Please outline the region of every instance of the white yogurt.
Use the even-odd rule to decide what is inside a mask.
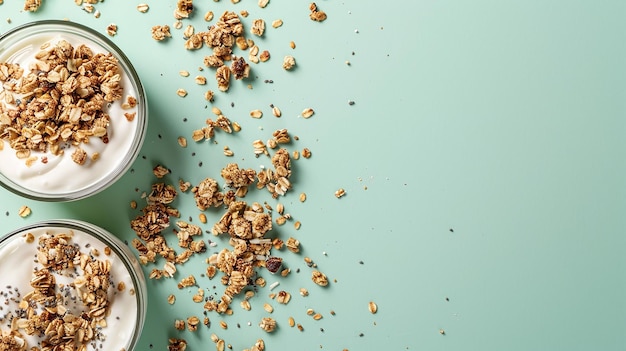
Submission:
[[[64,194],[88,188],[106,178],[113,177],[112,173],[120,172],[120,162],[128,162],[129,151],[133,146],[138,126],[138,113],[133,121],[127,120],[123,113],[137,113],[138,108],[122,109],[121,105],[128,95],[138,98],[137,93],[132,86],[128,72],[122,71],[122,84],[124,91],[122,99],[114,102],[103,110],[110,115],[110,123],[108,127],[109,142],[105,145],[100,138],[91,137],[88,144],[81,144],[81,148],[86,151],[88,156],[98,153],[100,158],[95,161],[88,160],[84,165],[79,165],[72,160],[71,155],[74,149],[67,149],[62,155],[56,156],[50,153],[32,152],[31,155],[38,156],[38,160],[30,166],[26,165],[24,159],[17,159],[15,150],[10,147],[6,140],[0,154],[0,173],[20,186],[35,192],[50,194]],[[94,53],[107,53],[105,49],[98,44],[87,42],[85,38],[68,33],[43,32],[28,36],[4,51],[0,50],[0,62],[18,63],[24,70],[26,75],[29,71],[29,65],[35,61],[34,55],[40,51],[41,45],[48,42],[53,46],[62,39],[76,47],[80,44],[84,44],[91,48]],[[42,157],[47,157],[47,163],[41,162]],[[4,90],[0,85],[0,91]]]
[[[101,329],[101,340],[96,340],[88,344],[88,350],[129,350],[131,341],[134,333],[140,333],[135,329],[138,322],[138,312],[137,289],[122,259],[112,251],[109,255],[105,255],[105,244],[91,235],[76,229],[72,229],[73,236],[72,243],[78,244],[82,253],[88,253],[92,250],[99,250],[99,255],[95,257],[101,261],[107,260],[111,262],[111,279],[112,283],[108,290],[108,294],[111,311],[110,315],[106,318],[107,326]],[[2,286],[0,286],[0,331],[7,332],[10,328],[10,317],[18,308],[20,298],[34,289],[29,285],[34,270],[44,268],[41,264],[36,261],[38,243],[40,236],[71,232],[69,229],[57,227],[39,227],[31,229],[27,229],[13,236],[0,246],[0,277],[2,277]],[[78,316],[86,308],[79,301],[72,302],[68,296],[67,312]],[[57,293],[62,289],[58,287],[62,284],[68,285],[75,279],[53,272],[57,285]],[[37,345],[43,339],[36,335],[30,336],[21,331],[28,343],[29,348]],[[31,243],[25,238],[28,233],[34,234],[34,239]],[[120,282],[125,284],[125,290],[118,291],[117,286]],[[82,274],[82,270],[78,268],[75,273]],[[67,289],[72,292],[76,295],[76,289]]]

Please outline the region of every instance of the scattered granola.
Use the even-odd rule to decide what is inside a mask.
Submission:
[[[318,9],[317,5],[315,3],[311,3],[309,6],[310,14],[310,19],[314,21],[321,22],[327,19],[327,16],[325,12]]]
[[[115,36],[117,33],[118,27],[116,24],[112,23],[106,27],[106,31],[108,35],[113,36]]]
[[[276,322],[273,318],[269,317],[264,317],[266,318],[262,318],[260,323],[259,324],[260,328],[267,332],[272,332],[275,330],[276,326]]]
[[[176,5],[176,9],[174,11],[174,18],[178,20],[190,17],[192,13],[194,8],[193,5],[193,0],[178,0]]]
[[[282,67],[286,70],[290,70],[294,68],[296,64],[295,58],[293,56],[289,55],[288,55],[284,57]]]
[[[159,41],[165,40],[167,38],[171,38],[172,36],[170,32],[170,29],[169,25],[156,25],[151,28],[152,39]]]
[[[378,309],[378,307],[376,303],[372,301],[371,300],[368,304],[368,308],[370,312],[370,313],[374,314],[377,313]]]
[[[24,6],[24,10],[27,11],[32,12],[36,12],[39,8],[41,5],[41,0],[26,0]]]
[[[250,30],[251,33],[257,36],[263,36],[265,29],[265,21],[262,19],[256,19],[252,22],[252,26]]]
[[[313,282],[320,286],[327,286],[329,282],[326,275],[323,273],[317,270],[314,270],[312,273],[312,278]]]
[[[31,214],[31,210],[29,206],[24,205],[20,207],[18,211],[18,215],[23,218],[27,217]]]
[[[142,13],[146,13],[149,9],[149,5],[145,3],[140,3],[142,4],[137,5],[137,10]]]

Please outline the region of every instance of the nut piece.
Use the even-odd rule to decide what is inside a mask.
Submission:
[[[328,280],[325,274],[317,270],[314,270],[312,273],[312,278],[313,282],[320,286],[327,286],[328,284]]]

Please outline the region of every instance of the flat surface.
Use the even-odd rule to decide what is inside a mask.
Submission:
[[[197,288],[177,289],[177,280],[190,274],[200,275],[207,266],[200,257],[181,267],[176,279],[149,281],[149,311],[139,350],[165,350],[168,336],[188,339],[190,350],[205,350],[213,332],[239,351],[263,337],[267,350],[621,350],[626,347],[626,254],[626,140],[626,70],[626,4],[622,1],[393,1],[317,1],[329,18],[321,24],[308,19],[308,1],[272,0],[264,10],[253,1],[197,1],[195,15],[182,23],[205,29],[204,13],[212,9],[217,17],[226,10],[250,12],[243,20],[247,31],[253,18],[264,18],[268,24],[263,38],[254,38],[261,49],[271,51],[270,61],[252,66],[252,80],[234,81],[228,93],[218,93],[211,69],[197,71],[209,50],[187,51],[179,29],[168,42],[155,42],[150,35],[152,25],[173,24],[174,1],[150,2],[147,14],[136,11],[137,3],[109,0],[95,5],[102,15],[98,18],[70,2],[47,3],[36,13],[22,12],[22,1],[6,0],[0,7],[0,33],[32,20],[67,18],[102,31],[112,22],[120,28],[112,40],[126,52],[146,86],[151,118],[146,142],[132,170],[105,192],[78,202],[54,204],[25,200],[0,189],[0,225],[8,231],[35,221],[53,218],[76,218],[96,223],[128,241],[135,236],[128,222],[140,213],[129,206],[156,181],[151,168],[160,163],[173,171],[163,180],[175,184],[181,178],[195,184],[206,177],[220,179],[220,169],[230,162],[256,169],[270,164],[266,157],[254,158],[252,140],[268,140],[275,129],[286,128],[300,139],[285,146],[291,151],[309,148],[313,157],[294,161],[293,189],[281,201],[293,218],[273,231],[278,238],[297,237],[303,245],[301,254],[281,253],[292,273],[286,278],[264,274],[269,283],[276,281],[294,296],[288,306],[274,304],[279,330],[269,335],[257,327],[270,289],[260,288],[248,313],[235,300],[231,317],[208,313],[212,325],[194,333],[174,330],[174,319],[203,314],[202,305],[190,301]],[[190,134],[212,116],[212,105],[243,127],[238,134],[216,133],[214,142],[193,143]],[[175,203],[184,218],[199,223],[192,195],[182,193]],[[332,281],[328,288],[314,286],[304,257],[309,256]],[[251,191],[246,200],[277,204],[266,191]],[[198,281],[209,294],[222,294],[219,279]],[[281,68],[283,55],[294,55],[298,69],[288,72]],[[206,211],[208,229],[221,216],[221,210]],[[219,244],[209,252],[229,247],[225,239],[204,235]],[[24,204],[33,210],[28,218],[20,218],[16,212]],[[288,315],[304,326],[303,332],[287,326]],[[325,315],[319,322],[306,315],[308,307]],[[202,97],[208,88],[217,92],[213,105]],[[209,78],[206,87],[193,83],[198,73]],[[261,119],[251,119],[248,113],[255,108],[265,112]],[[316,114],[307,120],[298,115],[309,106]],[[270,103],[282,109],[282,118],[272,117]],[[369,300],[380,306],[377,315],[367,310]],[[181,149],[177,137],[186,136],[190,146]],[[224,145],[235,151],[232,159],[222,155]],[[338,200],[333,193],[343,187],[348,195]],[[171,292],[179,297],[173,306],[165,301]],[[285,23],[278,29],[268,25],[279,17]],[[184,99],[175,94],[180,87],[190,92]],[[302,286],[311,292],[305,299],[297,293]],[[181,77],[178,70],[189,70],[191,77]],[[301,192],[308,194],[304,204],[297,199]],[[293,228],[294,221],[303,223],[299,231]],[[222,320],[228,323],[227,331],[218,326]]]

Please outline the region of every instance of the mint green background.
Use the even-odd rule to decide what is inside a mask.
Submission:
[[[210,315],[212,326],[195,333],[174,331],[173,319],[202,314],[202,306],[190,301],[196,289],[177,290],[175,280],[149,281],[149,313],[139,350],[165,350],[168,336],[187,338],[191,350],[212,349],[210,334],[214,332],[237,350],[248,348],[260,337],[270,350],[626,350],[626,215],[626,98],[626,20],[626,1],[356,1],[317,1],[330,18],[321,24],[308,20],[308,1],[271,0],[269,7],[260,10],[255,1],[196,1],[197,15],[184,23],[204,29],[203,13],[212,9],[218,17],[224,10],[249,11],[245,29],[254,18],[264,18],[268,24],[265,37],[255,41],[273,56],[268,62],[253,66],[253,80],[233,83],[228,94],[216,92],[215,105],[244,128],[239,134],[216,133],[216,143],[191,143],[191,131],[202,126],[212,107],[201,97],[206,88],[216,89],[211,70],[200,72],[209,78],[207,86],[198,86],[192,81],[208,49],[192,52],[183,49],[182,31],[173,30],[173,39],[160,43],[150,39],[150,26],[173,23],[174,1],[148,1],[151,10],[143,15],[134,8],[139,2],[108,0],[95,6],[102,14],[98,20],[69,1],[46,1],[38,13],[24,13],[22,1],[6,0],[0,7],[0,33],[32,20],[69,18],[104,32],[110,22],[120,27],[113,41],[127,53],[144,82],[149,99],[150,119],[147,140],[132,171],[103,193],[79,202],[54,204],[25,200],[0,189],[0,224],[5,232],[35,221],[58,217],[88,220],[130,241],[134,236],[128,222],[139,213],[128,206],[155,181],[150,168],[162,163],[174,172],[165,180],[175,183],[180,177],[194,184],[208,176],[218,179],[221,168],[230,162],[257,169],[270,161],[252,156],[251,140],[270,138],[272,131],[283,127],[300,139],[287,146],[291,150],[310,147],[314,157],[294,161],[293,189],[281,202],[302,228],[295,232],[291,222],[275,230],[278,237],[296,236],[304,246],[301,255],[280,252],[293,272],[288,278],[263,276],[294,295],[288,306],[274,304],[279,329],[270,336],[257,327],[270,290],[261,288],[248,313],[235,300],[233,316]],[[303,256],[310,256],[335,283],[323,290],[312,283]],[[198,212],[190,194],[182,194],[174,205],[197,223]],[[199,257],[181,268],[177,279],[204,271],[203,258]],[[285,54],[296,56],[297,70],[286,73],[280,66]],[[219,280],[199,279],[199,286],[222,294]],[[265,192],[252,191],[246,199],[276,204]],[[290,314],[306,329],[302,333],[286,324]],[[34,210],[26,220],[16,214],[24,203]],[[180,134],[190,139],[190,147],[182,150],[175,141]],[[297,115],[308,106],[317,112],[307,121]],[[310,307],[325,316],[316,322],[304,313]],[[261,120],[251,119],[248,111],[259,108],[266,113]],[[373,316],[366,308],[369,300],[377,301],[380,311]],[[282,108],[283,118],[271,116],[270,103]],[[179,297],[174,307],[165,302],[171,291]],[[220,217],[219,211],[207,211],[210,225]],[[236,153],[233,159],[221,154],[225,144]],[[333,196],[336,189],[345,188],[348,194],[339,200]],[[268,25],[279,17],[285,24],[276,30]],[[184,100],[175,94],[179,87],[190,91]],[[205,236],[218,242],[217,249],[228,246],[226,240]],[[298,296],[299,287],[309,288],[310,297]],[[179,77],[180,69],[191,71],[191,78]],[[309,196],[303,204],[296,199],[302,191]],[[220,319],[229,323],[229,330],[219,328]],[[294,51],[288,47],[290,39],[298,45]]]

